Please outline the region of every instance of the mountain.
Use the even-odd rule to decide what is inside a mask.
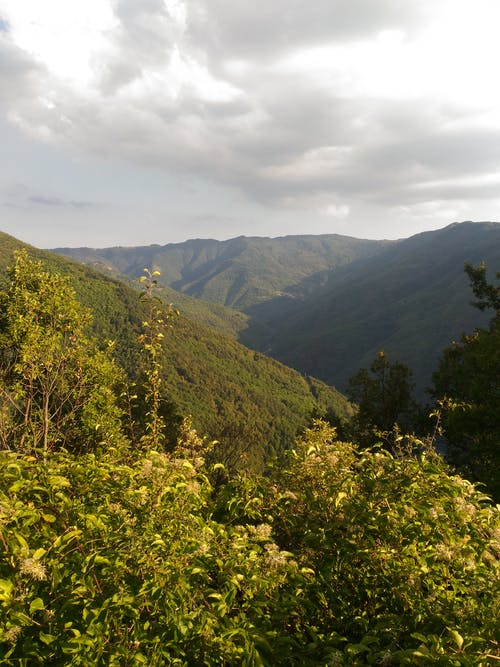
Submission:
[[[334,389],[313,378],[306,377],[274,360],[244,347],[230,337],[203,326],[181,314],[166,333],[162,373],[169,397],[183,414],[192,414],[196,429],[213,437],[238,439],[244,437],[261,450],[255,456],[277,452],[287,446],[315,409],[331,411],[340,416],[347,416],[353,410],[346,399]],[[122,282],[55,254],[30,247],[5,234],[0,233],[0,282],[5,281],[7,266],[11,264],[14,251],[27,246],[32,255],[44,261],[49,269],[68,276],[80,301],[92,310],[94,317],[94,332],[99,340],[116,340],[116,357],[132,379],[136,376],[139,363],[137,339],[144,316],[138,292]]]
[[[423,396],[441,350],[465,331],[471,331],[487,321],[487,316],[471,307],[471,291],[463,269],[465,261],[477,264],[485,260],[492,270],[500,266],[500,224],[463,222],[398,241],[369,241],[334,235],[292,236],[275,239],[241,237],[227,241],[195,240],[177,244],[131,248],[85,249],[60,249],[56,251],[115,275],[138,276],[145,265],[159,268],[164,286],[212,302],[212,307],[205,302],[188,300],[186,312],[198,312],[197,317],[207,325],[237,336],[244,345],[264,352],[305,373],[314,375],[344,390],[349,377],[361,367],[367,366],[382,348],[391,359],[407,363],[413,369],[418,395]],[[171,291],[168,297],[175,302],[187,297]],[[245,313],[236,316],[234,308],[238,308]],[[233,306],[232,310],[223,309],[221,304]]]
[[[413,370],[419,395],[429,383],[441,350],[464,332],[471,332],[488,321],[488,313],[482,313],[472,306],[473,297],[464,268],[465,261],[477,265],[484,260],[492,272],[500,268],[500,223],[465,223],[451,225],[438,231],[422,233],[391,245],[375,256],[355,262],[331,274],[325,286],[308,300],[289,310],[286,318],[268,316],[273,310],[267,305],[265,322],[271,334],[263,344],[269,354],[301,370],[344,388],[348,379],[358,368],[368,366],[380,350],[384,350],[390,359],[407,363]],[[252,329],[245,331],[243,340],[252,341]]]
[[[215,303],[245,311],[252,306],[285,295],[293,299],[300,298],[321,286],[332,269],[346,265],[355,260],[369,257],[381,251],[392,242],[363,240],[336,235],[274,237],[272,238],[240,237],[224,241],[195,239],[181,243],[130,248],[119,247],[102,249],[76,248],[58,248],[53,251],[117,276],[135,278],[141,274],[145,266],[152,267],[161,271],[161,283],[183,293]]]

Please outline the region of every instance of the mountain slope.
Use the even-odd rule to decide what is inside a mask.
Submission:
[[[336,235],[276,237],[275,239],[238,237],[227,241],[203,240],[192,240],[182,243],[132,248],[109,248],[100,250],[85,248],[56,248],[55,252],[94,266],[102,271],[134,278],[141,274],[144,266],[153,267],[161,271],[161,283],[189,295],[244,311],[255,304],[261,303],[287,293],[292,298],[301,297],[323,284],[325,277],[330,270],[378,253],[391,242],[362,240]]]
[[[312,378],[307,378],[275,361],[247,349],[229,337],[202,326],[181,315],[166,334],[163,364],[163,378],[170,399],[176,403],[183,414],[192,413],[195,427],[217,438],[223,431],[232,433],[234,438],[244,428],[252,444],[269,454],[288,445],[298,429],[304,425],[315,406],[345,416],[352,410],[345,398],[333,389]],[[139,359],[136,341],[144,318],[137,291],[112,278],[103,276],[90,268],[45,251],[34,249],[4,234],[0,234],[0,281],[5,279],[5,268],[12,263],[13,251],[26,246],[34,256],[44,260],[49,269],[68,276],[81,302],[92,309],[94,316],[94,331],[100,340],[112,339],[116,341],[116,357],[132,377],[137,374]],[[251,432],[246,426],[249,422],[252,426]]]
[[[409,364],[414,372],[418,395],[423,395],[441,350],[465,331],[470,331],[486,322],[486,317],[470,306],[471,293],[463,268],[465,262],[478,263],[485,260],[493,271],[500,266],[500,223],[478,223],[466,222],[392,242],[363,241],[335,235],[292,237],[277,239],[238,238],[223,242],[196,240],[178,244],[137,248],[81,249],[58,249],[63,253],[110,272],[139,275],[144,265],[159,267],[165,285],[217,303],[231,304],[245,310],[244,319],[238,319],[233,310],[211,314],[211,306],[200,302],[198,318],[209,325],[237,336],[244,345],[264,352],[305,373],[309,373],[344,389],[349,377],[361,367],[368,366],[379,350],[384,349],[391,359]],[[196,302],[189,301],[186,312],[196,312]],[[175,303],[180,297],[174,292],[170,297]]]
[[[465,261],[477,264],[485,260],[492,272],[500,268],[500,223],[468,223],[452,224],[441,230],[419,234],[389,247],[375,257],[353,263],[331,275],[325,287],[306,302],[290,311],[286,319],[268,317],[267,324],[273,334],[262,344],[271,355],[305,372],[313,374],[328,382],[335,379],[337,386],[345,387],[348,378],[360,367],[368,366],[381,348],[393,359],[407,363],[413,370],[420,395],[428,383],[440,352],[464,331],[470,331],[486,322],[489,317],[471,306],[472,296],[468,279],[463,270]],[[250,343],[253,336],[251,328],[244,333],[244,339]]]

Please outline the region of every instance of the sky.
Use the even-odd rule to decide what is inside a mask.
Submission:
[[[0,230],[40,247],[162,244],[196,238],[335,233],[363,238],[401,238],[463,220],[500,220],[500,88],[498,84],[500,1],[491,0],[209,0],[0,0]]]

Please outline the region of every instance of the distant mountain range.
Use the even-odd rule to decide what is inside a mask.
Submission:
[[[306,425],[314,411],[327,411],[344,418],[353,412],[346,398],[333,388],[314,378],[306,376],[260,353],[247,349],[230,336],[205,326],[181,313],[165,335],[165,349],[162,361],[162,374],[169,400],[173,401],[182,415],[192,414],[196,429],[224,442],[241,438],[251,445],[253,462],[280,451],[292,443],[297,431]],[[0,233],[0,288],[6,277],[6,268],[13,263],[13,252],[26,246],[33,256],[43,260],[49,270],[68,276],[80,301],[92,310],[94,334],[102,341],[110,339],[116,342],[116,357],[131,379],[136,379],[139,363],[139,353],[137,341],[144,315],[138,292],[125,283],[55,254],[28,246],[10,236]],[[213,315],[202,305],[198,312],[230,331],[231,323],[215,311]]]
[[[101,249],[79,248],[57,248],[52,251],[92,266],[101,271],[117,276],[135,278],[141,275],[144,267],[153,267],[161,272],[161,282],[177,291],[218,304],[244,311],[256,304],[266,302],[278,296],[288,296],[292,298],[302,298],[324,284],[331,270],[347,265],[358,259],[367,258],[383,250],[391,242],[363,240],[335,235],[316,236],[292,236],[274,239],[253,237],[240,237],[225,241],[195,239],[180,243],[161,246],[155,245],[131,248],[118,247]]]
[[[54,251],[90,265],[103,272],[128,279],[137,278],[145,266],[161,270],[160,279],[172,301],[185,305],[188,312],[205,324],[234,335],[248,347],[263,351],[306,374],[311,374],[344,389],[348,379],[360,367],[367,366],[382,348],[391,359],[409,364],[414,372],[418,394],[423,395],[441,350],[464,332],[484,324],[488,317],[471,306],[472,295],[463,269],[465,261],[475,264],[485,261],[493,272],[500,268],[500,222],[464,222],[397,241],[370,241],[336,235],[294,236],[273,239],[240,237],[227,241],[193,240],[182,243],[131,248],[59,248]]]

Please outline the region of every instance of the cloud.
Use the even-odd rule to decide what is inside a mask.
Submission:
[[[79,209],[92,207],[95,205],[90,202],[70,200],[69,201],[65,201],[56,197],[50,197],[39,195],[32,195],[27,198],[28,202],[44,206],[53,207],[69,207]]]
[[[16,185],[8,189],[4,194],[3,205],[10,208],[17,208],[24,209],[36,207],[63,209],[65,208],[78,210],[94,208],[100,206],[94,202],[70,199],[66,199],[51,195],[46,195],[33,192],[29,186],[18,182]]]
[[[39,80],[43,73],[43,69],[23,50],[18,47],[9,40],[8,33],[0,31],[0,107],[8,111],[18,108],[25,109],[31,108],[39,90]]]
[[[149,72],[159,73],[168,69],[169,62],[173,56],[181,28],[163,0],[144,0],[139,3],[134,0],[116,0],[114,13],[116,22],[112,39],[108,44],[107,57],[101,68],[100,89],[104,95],[112,95],[122,88],[140,81]]]
[[[238,3],[231,0],[191,0],[187,4],[189,8],[189,37],[194,48],[203,48],[204,53],[213,59],[215,65],[234,59],[254,61],[267,60],[290,51],[319,44],[357,40],[382,30],[397,29],[412,31],[427,15],[429,4],[428,0],[418,3],[402,3],[397,0],[380,0],[376,3],[359,0],[317,0],[313,3],[306,3],[301,0],[255,0],[251,3]]]
[[[427,1],[403,4],[400,0],[318,0],[312,4],[297,0],[256,0],[252,4],[223,0],[121,0],[93,3],[91,8],[59,6],[59,17],[22,15],[17,2],[5,0],[7,33],[0,36],[0,100],[11,121],[37,137],[106,157],[173,170],[241,190],[249,199],[267,206],[315,210],[332,217],[349,217],[353,200],[390,206],[413,206],[421,203],[469,198],[499,199],[500,189],[496,175],[498,160],[500,101],[491,90],[500,49],[492,39],[485,51],[473,31],[487,30],[487,18],[467,14],[467,2]],[[91,204],[34,194],[26,200],[41,206],[87,206]],[[64,62],[67,46],[66,23],[74,40],[70,62]],[[474,85],[474,99],[461,93],[460,76],[465,85]],[[494,6],[486,0],[478,0],[485,15]],[[469,37],[466,58],[461,39]],[[462,70],[457,74],[454,57]]]

